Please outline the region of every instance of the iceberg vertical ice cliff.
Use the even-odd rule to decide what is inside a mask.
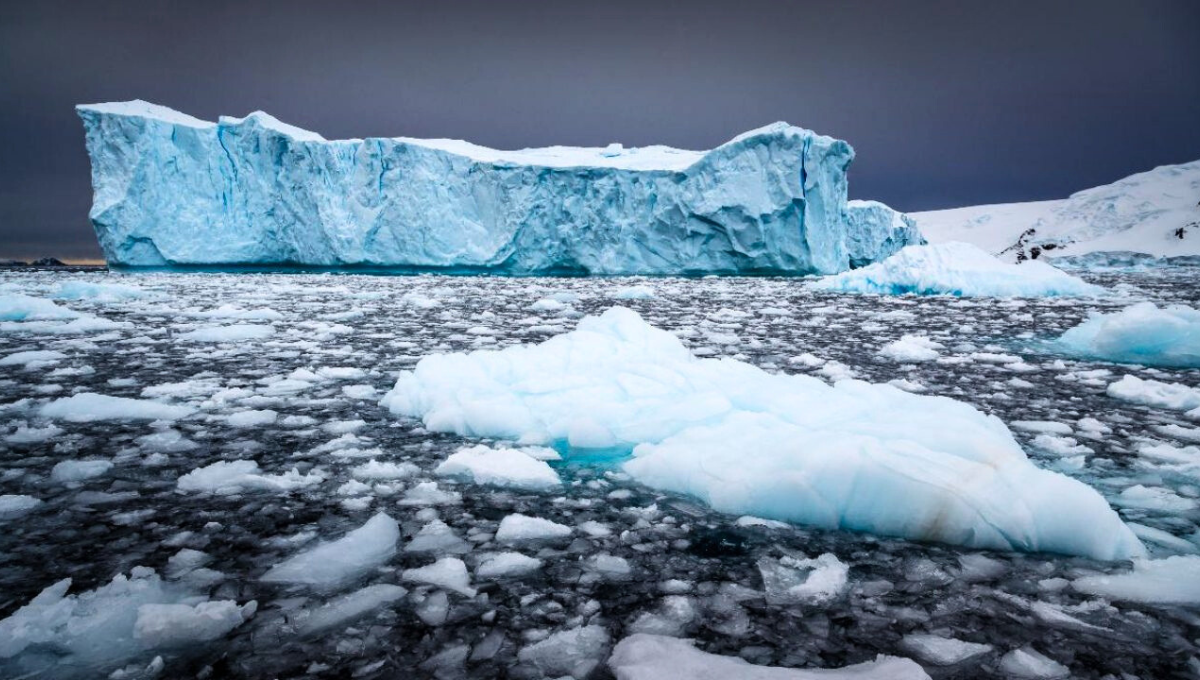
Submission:
[[[280,122],[263,112],[209,123],[157,105],[136,101],[79,106],[92,164],[94,200],[90,216],[109,264],[119,266],[259,265],[354,266],[534,274],[833,273],[882,259],[908,244],[923,241],[912,222],[879,204],[848,207],[846,171],[855,154],[848,143],[782,123],[748,132],[706,153],[658,146],[634,149],[557,147],[503,152],[458,141],[391,138],[332,141]]]

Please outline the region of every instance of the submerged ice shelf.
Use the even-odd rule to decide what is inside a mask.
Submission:
[[[847,169],[855,154],[848,143],[780,122],[749,132],[705,153],[661,147],[552,148],[504,152],[459,141],[392,138],[333,141],[282,123],[262,112],[211,123],[160,106],[136,101],[79,106],[92,164],[94,199],[90,216],[109,265],[129,267],[279,265],[393,268],[403,270],[486,271],[513,274],[559,273],[580,274],[832,273],[882,259],[905,245],[923,241],[911,220],[879,203],[847,202]]]

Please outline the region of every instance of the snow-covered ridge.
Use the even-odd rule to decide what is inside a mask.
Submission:
[[[385,138],[391,141],[443,151],[479,162],[497,164],[506,163],[554,168],[591,167],[636,170],[682,171],[713,151],[756,137],[780,134],[802,136],[812,132],[780,121],[745,132],[714,149],[706,151],[688,150],[659,145],[626,148],[618,142],[604,147],[557,146],[508,150],[496,149],[457,139],[424,139],[400,136]],[[77,111],[149,119],[199,129],[207,129],[254,124],[282,134],[297,142],[326,142],[352,144],[364,143],[362,139],[328,140],[318,133],[285,123],[263,111],[255,111],[244,117],[221,116],[218,122],[205,121],[167,107],[140,100],[79,105]],[[822,141],[832,144],[835,140],[825,136]]]
[[[77,106],[85,126],[95,194],[90,216],[109,264],[123,266],[254,265],[358,266],[533,274],[582,274],[833,273],[882,259],[905,245],[922,241],[911,220],[880,204],[848,204],[846,171],[855,154],[848,143],[780,122],[750,131],[706,153],[662,147],[549,148],[500,151],[457,140],[420,140],[402,137],[330,141],[260,112],[210,123],[143,101]]]
[[[1034,259],[1038,257],[1072,257],[1097,252],[1143,253],[1159,257],[1200,256],[1200,164],[1199,160],[1177,165],[1166,165],[1101,186],[1081,191],[1061,200],[975,206],[910,214],[930,242],[966,241],[1009,260]]]

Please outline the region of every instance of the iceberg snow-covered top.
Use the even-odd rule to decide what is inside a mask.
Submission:
[[[424,139],[405,137],[391,137],[393,141],[442,151],[484,163],[528,165],[554,168],[591,167],[633,170],[679,171],[689,167],[711,152],[679,149],[661,145],[626,148],[617,142],[604,147],[555,146],[514,150],[499,150],[456,139]],[[166,107],[141,100],[131,101],[78,105],[76,110],[150,119],[197,129],[238,126],[251,121],[262,127],[276,131],[298,142],[356,143],[363,140],[327,140],[317,133],[284,123],[260,110],[241,118],[222,116],[217,123],[202,120]],[[739,134],[718,148],[738,143],[757,136],[776,135],[817,135],[809,131],[781,121]]]

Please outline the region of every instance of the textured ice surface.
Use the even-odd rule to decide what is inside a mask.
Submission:
[[[973,245],[959,242],[951,242],[934,245],[909,246],[883,261],[855,270],[827,277],[809,284],[814,290],[837,292],[901,295],[905,294],[980,297],[1094,296],[1103,293],[1102,289],[1041,262],[1029,262],[1019,265],[1006,264]]]
[[[60,300],[60,306],[123,327],[54,336],[26,328],[0,330],[0,357],[33,350],[62,353],[53,365],[0,367],[0,491],[38,504],[0,529],[0,620],[64,577],[74,578],[72,593],[92,591],[142,563],[204,600],[260,603],[255,616],[215,641],[142,651],[128,660],[89,664],[82,677],[247,678],[515,677],[520,650],[559,632],[595,624],[615,642],[637,631],[680,636],[707,653],[786,671],[845,668],[884,655],[912,657],[940,680],[1004,677],[998,666],[1005,653],[1030,646],[1082,679],[1190,677],[1200,650],[1195,605],[1125,600],[1080,592],[1072,582],[1093,576],[1134,574],[1130,564],[1042,553],[1000,552],[818,529],[723,514],[685,495],[648,488],[615,468],[613,452],[546,460],[564,483],[556,493],[465,483],[433,475],[447,456],[480,440],[436,432],[341,391],[349,384],[371,385],[382,394],[427,354],[529,345],[574,329],[582,317],[606,310],[620,289],[645,285],[654,297],[627,301],[648,323],[673,333],[696,355],[746,362],[769,372],[920,385],[925,394],[949,396],[1010,423],[1038,423],[1038,430],[1011,429],[1032,461],[1086,482],[1114,503],[1135,485],[1168,502],[1158,507],[1115,506],[1156,560],[1200,551],[1200,516],[1165,508],[1195,495],[1200,471],[1199,412],[1117,398],[1106,391],[1127,376],[1173,386],[1178,394],[1200,389],[1196,370],[1119,364],[1054,353],[1043,346],[1096,311],[1110,313],[1142,300],[1200,308],[1196,269],[1174,268],[1131,272],[1083,272],[1085,279],[1123,294],[1098,298],[984,298],[836,295],[808,292],[792,278],[641,279],[394,277],[11,271],[2,274],[4,290],[52,300],[64,279],[135,286],[147,292],[144,298]],[[342,584],[321,589],[259,580],[273,566],[360,527],[379,510],[397,519],[401,533],[394,556]],[[828,602],[768,603],[758,560],[812,557],[830,553],[848,567],[846,588]],[[219,461],[254,460],[264,475],[321,470],[325,481],[288,492],[179,493],[178,478]],[[79,391],[186,406],[195,413],[174,421],[48,419],[39,414],[41,406]],[[403,570],[427,566],[445,554],[404,550],[435,520],[446,526],[478,592],[472,599],[425,584],[401,583]],[[950,666],[932,666],[902,643],[912,633],[992,645],[992,650]],[[264,343],[180,343],[177,334],[223,322],[272,324],[276,333]],[[495,540],[500,522],[512,513],[542,518],[573,529],[567,536],[508,545]],[[909,334],[942,344],[931,362],[895,362],[879,350]],[[66,485],[49,478],[58,461],[111,459],[106,474]],[[480,575],[492,556],[514,550],[543,563],[537,570],[492,579]],[[603,555],[624,559],[631,577],[613,581],[594,570]],[[353,615],[310,631],[301,622],[327,606]],[[275,422],[240,428],[232,415],[275,410]],[[1042,447],[1042,436],[1075,440],[1067,459]],[[355,477],[371,461],[403,474],[395,478]],[[394,601],[371,600],[398,586],[409,591]],[[49,660],[56,652],[43,648],[21,654]],[[562,306],[530,309],[547,298]],[[604,656],[595,680],[609,673]],[[338,493],[353,481],[356,496]]]
[[[370,519],[362,526],[337,539],[306,550],[273,567],[262,577],[262,581],[309,584],[320,587],[337,585],[357,577],[386,562],[396,553],[396,544],[399,539],[399,529],[395,520],[381,512]]]
[[[882,656],[875,660],[838,669],[805,670],[786,668],[755,666],[741,658],[706,653],[695,648],[690,641],[677,638],[646,634],[636,634],[622,640],[615,648],[608,664],[618,680],[725,680],[731,678],[742,680],[816,680],[827,678],[850,680],[928,680],[928,676],[918,664],[908,659]]]
[[[85,392],[58,399],[43,406],[40,411],[40,416],[76,422],[84,422],[102,420],[176,420],[192,413],[193,409],[187,406],[168,404],[147,400],[133,399]]]
[[[1095,316],[1063,334],[1058,341],[1069,352],[1082,357],[1155,366],[1200,368],[1200,310],[1179,305],[1160,308],[1152,302],[1141,302],[1114,313]]]
[[[1087,576],[1072,581],[1072,587],[1078,591],[1115,600],[1155,603],[1181,603],[1200,604],[1200,556],[1183,555],[1157,560],[1136,560],[1132,572],[1120,574]]]
[[[549,465],[528,455],[520,450],[508,448],[494,448],[483,445],[460,449],[452,454],[435,470],[435,474],[465,479],[480,484],[536,490],[549,490],[561,486],[560,478]]]
[[[993,650],[991,645],[970,642],[927,634],[911,634],[904,637],[902,643],[905,649],[917,656],[920,660],[939,666],[953,665]]]
[[[584,449],[633,450],[633,457],[623,468],[649,486],[694,495],[721,511],[887,535],[1001,549],[1044,550],[1112,559],[1144,555],[1144,548],[1098,494],[1083,484],[1031,464],[1002,423],[952,399],[911,395],[891,387],[846,380],[831,387],[814,378],[769,374],[742,361],[696,359],[674,335],[648,325],[635,312],[619,307],[581,321],[576,330],[534,346],[427,357],[401,376],[383,402],[395,414],[419,417],[430,430]]]
[[[880,259],[909,243],[923,242],[911,221],[878,204],[846,204],[846,170],[855,153],[847,143],[782,123],[748,132],[707,153],[657,147],[618,150],[555,148],[506,152],[456,141],[395,138],[331,141],[282,123],[261,112],[210,124],[143,101],[77,107],[85,127],[95,195],[90,216],[110,264],[130,266],[284,264],[485,270],[519,274],[564,272],[601,274],[764,273],[830,273]]]

